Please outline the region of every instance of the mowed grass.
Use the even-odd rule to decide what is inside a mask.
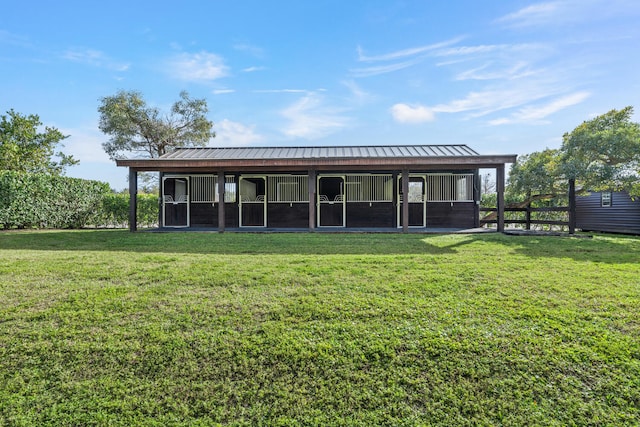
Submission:
[[[640,418],[640,238],[598,235],[591,239],[496,235],[300,234],[130,233],[123,231],[19,231],[0,234],[0,425],[190,425],[362,425],[443,425],[638,425]]]

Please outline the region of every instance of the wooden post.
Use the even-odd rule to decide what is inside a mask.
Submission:
[[[575,234],[576,222],[576,204],[575,183],[575,179],[570,179],[569,182],[569,234]]]
[[[530,230],[531,228],[531,202],[529,202],[526,207],[526,219],[525,217],[526,223],[526,230]],[[527,196],[530,197],[530,195]]]
[[[405,169],[406,170],[402,170],[402,186],[401,190],[402,198],[402,225],[403,233],[408,233],[409,213],[409,171]]]
[[[164,207],[163,192],[163,178],[164,174],[163,172],[159,172],[158,193],[158,226],[159,228],[163,226],[163,211]]]
[[[473,198],[474,202],[474,228],[480,227],[480,205],[482,196],[481,191],[481,181],[479,171],[477,168],[474,175],[474,194]]]
[[[316,170],[308,170],[308,199],[309,197],[308,207],[309,211],[308,218],[309,231],[315,231],[316,225],[316,175]]]
[[[225,185],[226,181],[224,172],[220,171],[217,176],[218,182],[218,189],[217,187],[218,195],[218,233],[224,233],[225,229]]]
[[[504,232],[505,226],[504,194],[505,184],[505,168],[504,164],[496,167],[496,179],[497,201],[497,232]]]
[[[137,170],[133,168],[129,168],[129,194],[130,198],[129,203],[129,228],[130,232],[137,232],[137,188],[138,184],[137,181],[138,177]]]

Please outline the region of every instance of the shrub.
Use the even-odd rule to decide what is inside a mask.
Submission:
[[[99,227],[107,227],[116,228],[127,227],[129,216],[129,193],[110,193],[104,195],[100,214],[95,225]],[[157,195],[141,193],[137,195],[137,224],[141,227],[152,227],[157,225],[159,211]]]
[[[110,192],[108,184],[102,182],[45,174],[38,174],[13,171],[0,171],[0,227],[7,228],[79,228],[96,223],[104,196]]]

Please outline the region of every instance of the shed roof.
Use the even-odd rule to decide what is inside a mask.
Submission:
[[[283,147],[181,148],[155,159],[120,159],[116,161],[118,166],[127,166],[138,171],[193,172],[208,170],[227,171],[296,171],[313,169],[324,170],[342,170],[349,169],[368,170],[415,169],[424,168],[443,169],[450,168],[455,169],[493,167],[515,162],[516,155],[480,155],[466,145],[372,145],[370,146],[331,146]]]
[[[201,148],[182,148],[162,156],[161,159],[223,160],[262,159],[319,159],[342,158],[395,158],[418,157],[467,156],[478,156],[477,152],[465,145],[400,145],[396,146],[332,146],[296,147],[247,147],[213,148],[209,147]]]

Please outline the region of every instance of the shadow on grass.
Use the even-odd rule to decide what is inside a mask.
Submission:
[[[534,258],[569,258],[573,260],[612,263],[640,263],[640,238],[628,236],[597,236],[593,239],[583,239],[542,236],[509,236],[495,233],[483,234],[430,235],[422,234],[350,233],[346,234],[324,233],[229,233],[225,234],[196,232],[188,233],[130,233],[124,230],[46,230],[42,231],[16,231],[0,232],[0,250],[81,251],[115,251],[119,252],[248,255],[288,255],[443,255],[467,252],[470,257],[477,257],[480,264],[483,256],[502,251],[506,254],[516,254]]]

